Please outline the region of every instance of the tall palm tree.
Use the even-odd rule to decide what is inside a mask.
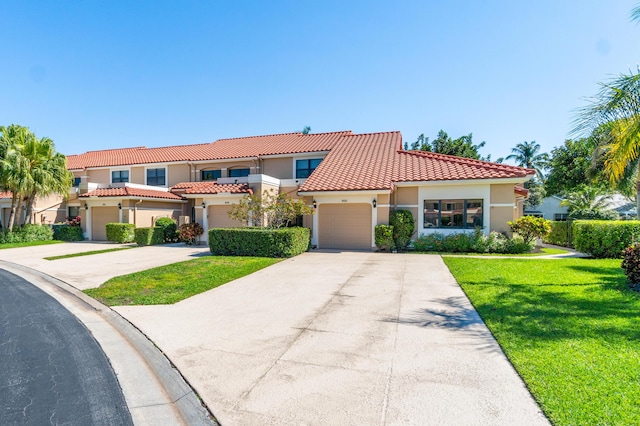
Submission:
[[[623,74],[607,83],[602,83],[600,91],[590,100],[588,105],[578,110],[573,131],[574,134],[590,134],[597,140],[598,150],[604,158],[604,171],[612,183],[616,183],[628,176],[630,171],[636,171],[640,156],[640,73]],[[640,174],[636,173],[636,192],[639,211],[640,209]]]
[[[26,187],[29,183],[30,177],[28,173],[27,161],[22,155],[22,148],[35,136],[25,127],[13,124],[8,127],[0,126],[0,185],[3,190],[12,192],[12,198],[8,228],[12,229],[16,219],[20,214],[20,207],[22,203],[22,196]]]
[[[504,158],[507,160],[514,160],[518,166],[524,167],[535,170],[538,177],[542,182],[543,178],[543,170],[547,167],[549,159],[548,154],[544,153],[540,153],[540,145],[534,141],[529,142],[525,141],[517,144],[516,147],[512,148],[512,154]]]

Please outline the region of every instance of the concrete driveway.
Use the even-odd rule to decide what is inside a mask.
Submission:
[[[269,268],[176,304],[167,306],[117,307],[118,312],[138,327],[161,348],[195,389],[223,425],[285,424],[376,425],[397,424],[478,425],[549,424],[539,408],[439,256],[343,252],[311,252],[282,262]],[[144,248],[128,252],[129,261],[134,263]]]

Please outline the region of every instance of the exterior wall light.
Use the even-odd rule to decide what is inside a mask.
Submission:
[[[372,204],[374,209],[375,207],[376,209],[377,203],[376,198],[375,200],[374,198]]]
[[[204,202],[202,202],[202,208],[205,209],[206,207],[206,203]]]
[[[120,203],[118,203],[118,207],[120,211],[122,208],[122,204]]]
[[[313,200],[313,208],[315,209],[317,208],[317,204],[316,200]]]
[[[87,203],[86,202],[84,206],[85,210],[89,210],[87,209],[89,208]]]

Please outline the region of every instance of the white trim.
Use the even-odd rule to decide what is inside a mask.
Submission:
[[[489,207],[518,207],[513,203],[493,203],[489,205],[491,206]]]
[[[267,184],[275,186],[280,186],[281,182],[280,179],[268,175],[262,174],[250,174],[248,177],[248,183],[258,183]]]
[[[394,182],[393,184],[398,187],[425,186],[439,186],[478,185],[501,184],[514,184],[523,183],[531,179],[533,175],[525,177],[511,178],[479,179],[457,180],[431,181],[420,181],[398,182]]]
[[[329,197],[336,196],[334,197],[347,196],[370,195],[386,195],[392,192],[389,190],[354,190],[352,191],[299,191],[298,194],[305,196],[322,196]]]
[[[391,204],[382,204],[378,203],[377,206],[377,208],[391,208]]]
[[[416,205],[397,205],[394,207],[399,208],[420,208],[420,205],[418,204],[414,204]]]
[[[113,172],[118,171],[128,171],[128,182],[126,182],[127,183],[130,183],[131,177],[131,167],[113,167],[109,168],[109,184],[114,185],[113,178]],[[120,182],[114,184],[116,184],[126,183],[125,182],[121,182]]]

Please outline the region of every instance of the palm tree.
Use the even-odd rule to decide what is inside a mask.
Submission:
[[[524,167],[535,170],[538,177],[542,182],[543,179],[543,175],[542,171],[546,168],[549,160],[547,153],[539,153],[541,146],[534,141],[529,142],[525,141],[517,144],[515,148],[512,148],[512,154],[504,158],[507,160],[514,160],[518,166]]]
[[[22,196],[26,187],[29,183],[30,177],[27,170],[27,161],[22,155],[22,147],[26,145],[30,139],[35,138],[28,128],[14,124],[8,127],[0,126],[0,155],[0,184],[3,190],[11,191],[12,195],[12,199],[8,227],[11,231],[15,222],[16,217],[20,215],[20,207],[22,203]]]
[[[560,204],[562,206],[567,206],[570,212],[575,211],[583,211],[587,210],[596,211],[602,211],[607,209],[611,195],[605,190],[596,186],[592,186],[582,185],[573,192],[569,193]]]
[[[608,83],[602,83],[601,88],[597,95],[591,99],[587,106],[579,109],[573,130],[573,134],[590,134],[596,139],[598,146],[597,150],[604,159],[604,172],[614,184],[622,180],[632,172],[636,171],[640,154],[640,73],[621,75]],[[640,175],[636,172],[636,194],[640,209]]]

